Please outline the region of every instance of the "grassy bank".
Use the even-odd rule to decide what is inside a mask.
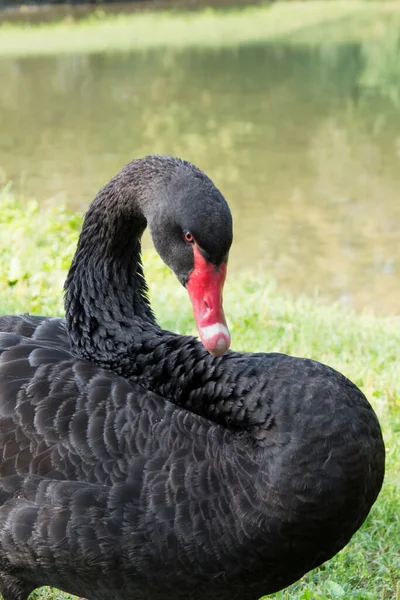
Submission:
[[[229,279],[226,286],[225,305],[235,349],[250,351],[280,351],[300,356],[308,356],[329,364],[343,372],[360,386],[371,401],[381,420],[387,448],[387,473],[384,488],[367,521],[348,546],[336,557],[304,578],[288,590],[272,597],[277,600],[330,600],[336,598],[351,600],[400,600],[398,550],[400,543],[400,506],[398,465],[400,461],[400,371],[398,367],[398,356],[400,345],[400,320],[355,315],[333,306],[322,306],[305,298],[295,299],[282,295],[267,279],[264,273],[252,273]],[[0,193],[0,314],[27,311],[39,314],[62,314],[61,288],[67,268],[73,253],[82,217],[59,207],[40,212],[38,202],[17,200],[8,188]],[[186,292],[153,253],[148,253],[145,261],[153,305],[163,327],[184,333],[195,333],[191,310]],[[45,589],[34,596],[36,600],[56,600],[61,596]]]
[[[0,56],[15,56],[63,53],[83,53],[109,51],[123,51],[161,47],[175,47],[200,46],[217,47],[279,40],[294,43],[334,43],[384,39],[388,28],[400,29],[400,6],[398,2],[365,2],[357,0],[340,0],[329,2],[318,0],[282,2],[242,9],[223,10],[207,9],[196,12],[147,12],[117,16],[107,16],[98,10],[90,18],[77,22],[70,19],[61,23],[37,25],[11,25],[3,24],[0,28]]]

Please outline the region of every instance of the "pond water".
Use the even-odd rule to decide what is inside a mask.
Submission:
[[[0,60],[0,170],[5,180],[12,180],[17,190],[37,197],[44,203],[65,203],[83,212],[98,189],[129,160],[148,153],[169,153],[190,160],[207,172],[224,194],[233,210],[235,229],[230,261],[231,275],[248,267],[263,273],[293,293],[318,294],[324,300],[340,302],[360,310],[373,310],[379,314],[400,314],[400,112],[396,86],[390,87],[366,47],[354,45],[320,48],[293,47],[274,44],[215,50],[154,51],[143,53],[53,57]]]

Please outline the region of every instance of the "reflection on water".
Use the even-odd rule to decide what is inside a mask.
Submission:
[[[266,45],[219,50],[194,50],[29,59],[0,60],[0,169],[20,190],[52,202],[64,202],[83,210],[99,187],[125,163],[135,157],[156,152],[182,156],[202,167],[222,190],[234,211],[235,237],[231,258],[231,272],[250,266],[262,271],[291,291],[312,294],[317,288],[322,297],[383,314],[400,314],[400,201],[399,197],[400,115],[394,94],[376,94],[370,80],[377,77],[376,56],[355,45],[314,49]]]

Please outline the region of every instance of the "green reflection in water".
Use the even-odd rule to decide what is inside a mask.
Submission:
[[[6,179],[12,179],[18,189],[50,202],[65,202],[82,211],[100,186],[131,158],[154,152],[176,154],[200,165],[212,178],[228,199],[234,213],[235,239],[231,257],[231,273],[249,267],[266,271],[284,287],[296,292],[311,294],[318,290],[321,297],[384,314],[399,314],[400,298],[400,208],[399,193],[400,119],[397,100],[398,72],[387,59],[398,51],[398,43],[390,39],[382,57],[376,47],[351,45],[309,48],[270,44],[218,50],[189,50],[0,60],[0,166]]]

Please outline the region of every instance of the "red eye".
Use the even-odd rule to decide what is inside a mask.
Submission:
[[[185,239],[188,243],[192,243],[194,242],[194,238],[192,234],[188,231],[184,233],[184,237]]]

